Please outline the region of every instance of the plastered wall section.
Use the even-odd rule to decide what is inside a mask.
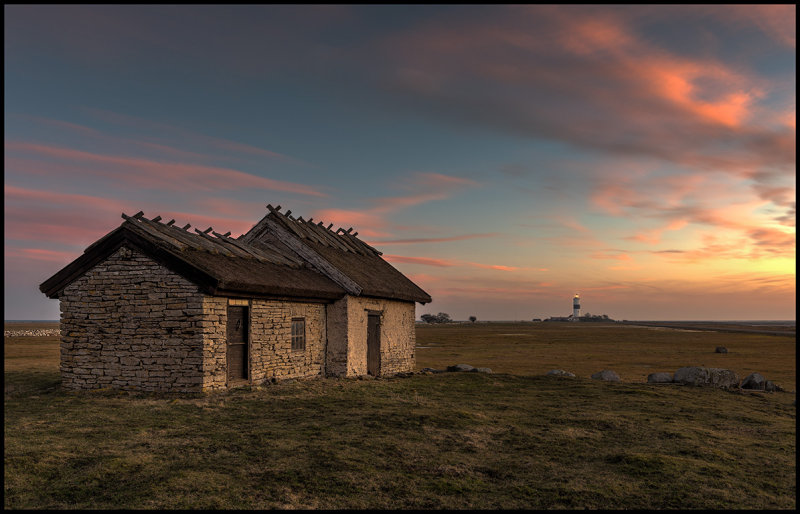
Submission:
[[[203,300],[202,344],[203,350],[203,389],[208,391],[225,388],[235,384],[229,384],[227,378],[227,306],[231,303],[248,306],[249,317],[248,332],[248,378],[244,383],[256,385],[275,379],[301,378],[325,375],[326,319],[325,304],[254,299],[237,299],[207,296]],[[305,350],[291,350],[291,324],[293,318],[304,318],[306,341]]]
[[[379,312],[381,316],[380,345],[380,375],[389,375],[413,370],[415,363],[415,303],[362,297],[348,296],[328,306],[328,340],[327,373],[334,376],[358,376],[367,374],[367,318],[370,311]]]
[[[199,326],[202,322],[202,295],[194,284],[133,249],[123,247],[67,286],[60,296],[61,320],[60,366],[63,388],[71,390],[107,388],[148,391],[197,391],[201,389],[203,357]]]

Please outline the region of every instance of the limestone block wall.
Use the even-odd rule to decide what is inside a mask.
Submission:
[[[193,284],[137,251],[122,247],[65,288],[60,296],[61,318],[61,375],[64,388],[73,390],[111,387],[122,389],[149,391],[198,391],[202,386],[203,351],[198,331],[203,319],[202,295]]]
[[[328,306],[328,374],[333,375],[355,376],[367,374],[367,318],[370,311],[381,313],[380,347],[380,375],[389,375],[399,372],[412,371],[415,364],[415,303],[372,298],[348,296]]]
[[[324,366],[326,335],[325,304],[253,300],[251,310],[253,314],[251,324],[252,378],[255,383],[275,378],[282,379],[324,375]],[[291,324],[293,318],[305,318],[305,350],[291,350]]]
[[[326,374],[330,376],[348,376],[348,304],[350,296],[345,297],[333,303],[327,305],[326,309],[327,319],[327,335]]]
[[[204,378],[203,389],[209,390],[227,387],[226,333],[227,319],[227,307],[230,301],[248,305],[249,317],[248,338],[249,384],[260,384],[275,378],[279,379],[296,378],[324,375],[326,335],[326,316],[324,304],[253,299],[245,300],[220,297],[206,297],[203,302],[204,319],[202,329]],[[306,340],[305,350],[291,350],[291,318],[305,318]]]
[[[226,349],[227,331],[226,333],[228,299],[224,297],[204,296],[202,303],[202,320],[198,323],[202,349],[203,361],[202,390],[207,391],[227,388],[227,376]]]

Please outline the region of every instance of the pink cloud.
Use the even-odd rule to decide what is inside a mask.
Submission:
[[[493,237],[497,235],[497,233],[481,233],[479,234],[468,234],[457,236],[434,238],[416,238],[387,240],[377,240],[368,242],[371,246],[382,245],[411,244],[447,242],[458,241],[479,238]]]
[[[65,148],[31,143],[6,141],[5,146],[6,152],[15,152],[32,155],[40,161],[34,169],[38,169],[40,174],[48,175],[48,167],[46,163],[40,163],[42,159],[53,158],[71,163],[94,164],[102,168],[84,168],[84,174],[105,179],[112,180],[117,184],[121,181],[143,188],[164,188],[181,191],[189,189],[202,190],[264,189],[288,192],[325,198],[326,194],[308,186],[256,176],[233,169],[180,163],[160,162],[145,159],[98,154]],[[12,165],[20,161],[11,161]]]
[[[504,271],[516,271],[521,268],[516,267],[500,265],[493,265],[477,263],[469,262],[464,264],[478,268],[489,269]]]
[[[368,210],[364,211],[360,211],[330,208],[331,209],[321,209],[314,211],[312,218],[315,222],[323,221],[326,226],[330,223],[334,224],[333,230],[339,227],[347,229],[354,226],[360,237],[386,237],[391,235],[387,230],[387,223],[380,215]]]
[[[449,267],[457,265],[453,261],[449,260],[441,259],[417,257],[402,256],[385,254],[381,256],[389,262],[395,262],[411,264],[416,264],[439,267]]]
[[[385,217],[402,209],[425,203],[448,198],[462,188],[480,185],[471,179],[435,173],[409,173],[407,178],[402,184],[401,188],[414,191],[414,194],[401,196],[376,198],[370,202],[375,206],[361,210],[332,208],[315,210],[313,214],[314,219],[338,225],[357,227],[360,235],[372,238],[379,237],[389,237],[393,234],[388,231],[399,228]]]
[[[595,259],[606,260],[610,259],[613,260],[630,261],[633,259],[630,255],[623,253],[613,253],[595,252],[588,257]]]
[[[40,261],[63,263],[68,263],[75,259],[78,255],[72,252],[68,252],[33,248],[19,248],[6,246],[5,251],[5,258],[19,258],[24,260],[29,259]]]
[[[503,271],[517,271],[524,268],[501,265],[487,264],[464,261],[418,257],[391,255],[384,254],[382,257],[390,262],[396,262],[412,264],[416,264],[439,267],[444,267],[465,266],[485,269],[489,269]]]
[[[187,130],[183,128],[138,117],[95,108],[91,108],[86,110],[97,118],[119,125],[130,127],[150,133],[154,131],[168,134],[190,144],[197,144],[207,147],[212,147],[236,153],[240,153],[275,159],[294,164],[307,164],[302,160],[269,150],[222,138],[213,137]]]
[[[405,33],[393,33],[378,46],[386,63],[386,89],[407,99],[407,104],[459,124],[474,123],[527,136],[552,138],[615,155],[643,155],[695,168],[723,170],[743,174],[766,164],[794,173],[793,135],[755,123],[771,106],[781,87],[743,67],[730,65],[705,53],[690,57],[655,44],[652,38],[643,37],[638,23],[649,14],[647,7],[625,12],[610,9],[543,6],[502,9],[486,19],[461,19],[457,22],[432,18]]]
[[[124,221],[120,216],[123,211],[130,216],[141,210],[145,211],[145,216],[151,219],[160,215],[165,222],[175,218],[177,227],[189,223],[201,230],[210,226],[220,233],[231,231],[234,237],[249,230],[255,223],[249,216],[229,217],[159,209],[147,203],[143,206],[134,200],[121,200],[84,195],[27,189],[5,184],[5,202],[4,213],[5,235],[10,239],[53,242],[75,246],[85,246],[117,227]]]

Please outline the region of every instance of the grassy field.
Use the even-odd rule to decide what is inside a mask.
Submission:
[[[316,379],[205,395],[144,395],[105,391],[74,394],[59,390],[57,338],[9,338],[5,339],[4,453],[4,508],[107,509],[215,508],[410,509],[589,508],[792,509],[796,507],[796,411],[791,393],[739,393],[700,388],[644,384],[643,377],[651,371],[673,371],[684,364],[727,367],[742,375],[752,368],[792,390],[794,386],[795,339],[746,335],[682,332],[631,327],[531,324],[418,326],[417,368],[463,363],[492,368],[496,374],[452,373],[377,380]],[[616,385],[589,380],[587,375],[604,368],[616,369],[625,382]],[[576,372],[575,380],[540,375],[554,367]],[[729,355],[713,354],[716,345],[728,346]]]
[[[732,369],[742,378],[755,371],[781,385],[788,391],[796,390],[796,338],[751,334],[676,330],[657,327],[643,327],[613,323],[493,323],[426,325],[417,325],[417,367],[441,368],[462,362],[480,367],[489,367],[496,372],[526,375],[543,374],[553,369],[562,369],[587,378],[597,371],[612,369],[626,382],[645,382],[648,374],[655,372],[673,372],[684,366],[699,366]],[[714,353],[717,346],[727,347],[729,354]]]

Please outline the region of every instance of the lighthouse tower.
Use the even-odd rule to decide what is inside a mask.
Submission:
[[[576,293],[573,299],[573,312],[572,321],[576,321],[575,322],[579,321],[580,313],[580,298],[578,293]]]

